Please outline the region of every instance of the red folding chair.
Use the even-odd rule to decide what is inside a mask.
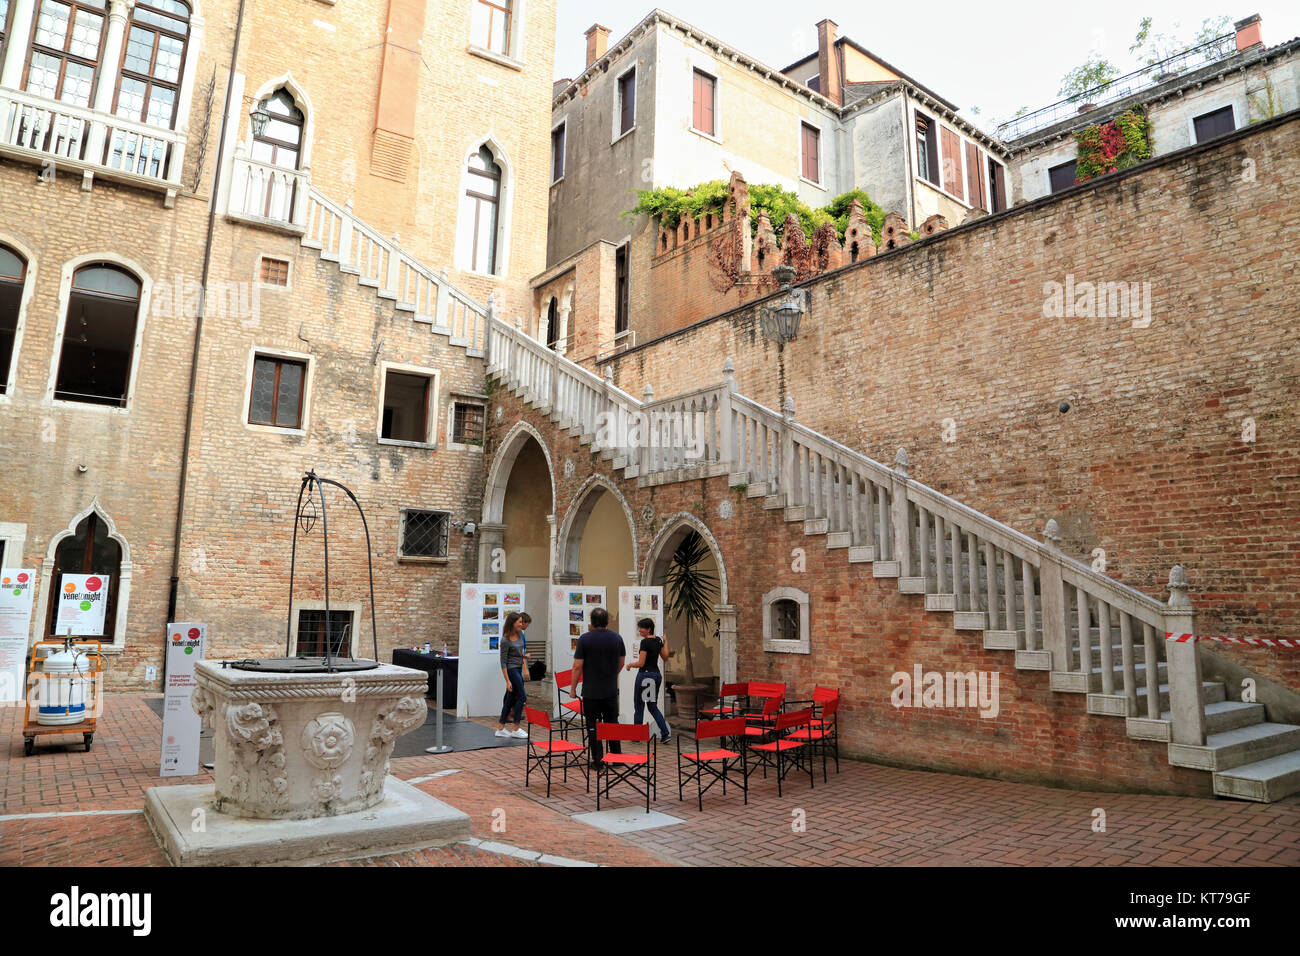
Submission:
[[[824,784],[827,780],[826,771],[826,757],[832,746],[837,773],[839,772],[838,759],[837,714],[839,700],[837,696],[827,701],[822,709],[821,719],[814,718],[808,727],[791,732],[786,739],[808,743],[821,755],[822,761]]]
[[[747,686],[745,713],[747,717],[759,717],[763,709],[763,703],[757,703],[761,701],[765,703],[774,698],[784,699],[786,695],[786,684],[778,683],[750,681]]]
[[[799,704],[809,704],[813,710],[812,726],[815,728],[821,725],[822,709],[826,703],[839,697],[839,693],[837,689],[823,687],[818,685],[814,689],[812,698],[805,700],[788,700],[786,705],[793,706]]]
[[[546,796],[550,797],[553,761],[556,756],[560,756],[563,779],[567,784],[567,771],[571,766],[582,771],[586,779],[586,790],[590,793],[590,780],[587,750],[585,745],[568,741],[564,736],[556,740],[556,730],[549,715],[542,711],[525,706],[529,735],[526,751],[526,773],[525,786],[529,785],[531,770],[535,767],[545,776],[547,783]],[[534,726],[547,733],[547,741],[534,742],[530,734]]]
[[[744,717],[743,732],[742,736],[746,746],[756,742],[762,742],[773,734],[777,717],[781,714],[784,704],[783,698],[775,697],[766,700],[761,713]],[[766,777],[766,768],[763,773]]]
[[[744,712],[742,698],[748,698],[748,682],[722,684],[715,706],[697,709],[696,721],[741,716]]]
[[[697,801],[702,812],[702,795],[720,780],[725,797],[728,778],[732,772],[739,769],[742,789],[746,806],[748,793],[746,751],[743,741],[745,722],[743,717],[696,721],[696,749],[692,752],[683,752],[681,748],[681,735],[677,741],[678,772],[679,782],[679,801],[684,799],[684,784],[693,778],[697,783]],[[741,740],[738,751],[727,749],[725,745],[727,737],[735,737]],[[706,751],[701,749],[704,740],[718,740],[718,748]],[[702,786],[702,776],[706,773],[713,777],[707,786]],[[683,773],[683,759],[693,768],[689,773]]]
[[[584,746],[586,742],[586,724],[583,716],[581,699],[572,695],[572,669],[554,673],[554,680],[557,691],[560,713],[558,718],[562,726],[562,734],[566,740],[570,729],[577,727],[582,735]]]
[[[806,741],[791,739],[788,733],[809,727],[812,717],[811,708],[787,714],[778,715],[775,720],[773,740],[749,748],[758,754],[759,761],[764,764],[766,776],[766,764],[771,763],[777,771],[778,795],[783,796],[781,783],[791,768],[807,767],[811,789],[814,785],[812,758],[812,752]]]
[[[656,769],[657,738],[651,736],[649,724],[625,724],[596,722],[596,739],[602,742],[612,741],[642,742],[647,744],[647,752],[643,754],[631,753],[612,753],[606,748],[598,765],[597,790],[597,810],[600,810],[600,799],[602,788],[607,796],[612,785],[625,781],[646,798],[646,812],[649,812],[652,793],[657,800]],[[644,781],[644,790],[636,781]]]

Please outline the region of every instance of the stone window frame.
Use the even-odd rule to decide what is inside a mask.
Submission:
[[[349,612],[352,616],[352,626],[350,654],[354,657],[358,656],[362,618],[362,602],[345,602],[329,601],[329,612]],[[304,610],[326,610],[326,603],[322,600],[296,600],[292,601],[292,611],[290,625],[290,657],[296,656],[297,650],[300,612]]]
[[[611,146],[638,129],[639,96],[638,84],[639,80],[639,63],[634,62],[614,76],[614,91],[612,113]],[[629,73],[633,74],[631,85],[633,98],[631,124],[625,131],[620,129],[623,107],[622,96],[623,82]]]
[[[455,433],[455,408],[459,404],[480,406],[483,410],[485,434],[488,426],[488,396],[475,394],[456,392],[449,392],[447,406],[446,447],[450,450],[461,450],[474,452],[482,454],[484,450],[484,445],[461,443],[454,441]]]
[[[450,509],[424,506],[400,508],[398,525],[397,562],[404,564],[449,564],[451,555],[450,532],[454,514]],[[445,555],[419,555],[407,554],[404,550],[407,515],[412,512],[442,514],[446,517]]]
[[[309,430],[314,381],[315,361],[311,354],[275,348],[255,346],[249,348],[241,421],[246,429],[264,434],[288,436],[305,436]],[[297,428],[251,423],[249,419],[251,408],[253,380],[257,357],[264,357],[306,363],[299,424]]]
[[[254,282],[260,288],[274,289],[286,291],[293,291],[294,257],[281,252],[264,252],[258,252],[254,273]],[[283,263],[287,266],[285,282],[280,284],[266,282],[263,277],[263,264],[268,260],[277,263]]]
[[[567,146],[568,142],[567,131],[567,115],[551,127],[551,143],[552,147],[551,162],[551,177],[550,185],[555,186],[564,180],[567,169]],[[561,133],[561,149],[559,155],[559,163],[560,173],[558,177],[554,177],[555,167],[555,157],[554,140],[557,132]]]
[[[24,523],[0,521],[0,542],[4,544],[3,555],[0,559],[0,565],[11,568],[23,568],[22,561],[27,534],[27,525]]]
[[[810,631],[810,599],[808,593],[792,587],[784,586],[771,589],[764,594],[762,608],[762,630],[763,648],[764,652],[807,654],[811,654]],[[776,638],[773,618],[775,602],[789,599],[799,605],[799,639],[795,641],[780,640]]]
[[[377,404],[376,439],[378,444],[412,448],[433,449],[437,447],[437,423],[440,417],[438,411],[441,399],[441,372],[437,368],[384,361],[380,363],[377,390]],[[383,437],[384,405],[389,371],[408,375],[425,377],[429,380],[427,404],[425,411],[425,442],[415,442]]]
[[[798,177],[801,182],[823,191],[829,192],[825,159],[827,151],[824,149],[825,135],[824,125],[811,118],[805,117],[797,117],[798,124],[797,145],[797,150],[799,158]],[[805,157],[803,147],[803,130],[805,126],[815,131],[817,135],[818,154],[817,159],[818,166],[817,170],[819,179],[815,180],[810,179],[803,175]]]
[[[526,65],[523,48],[526,32],[527,0],[510,0],[510,23],[505,53],[500,53],[474,43],[473,24],[473,12],[480,0],[471,0],[466,4],[469,14],[467,33],[468,39],[466,49],[471,55],[517,71],[522,71]],[[502,5],[501,0],[495,0],[496,5]]]
[[[1226,108],[1231,109],[1234,126],[1234,132],[1242,128],[1240,113],[1236,99],[1232,98],[1213,101],[1215,105],[1202,109],[1195,116],[1188,116],[1187,125],[1189,140],[1189,145],[1196,145],[1202,142],[1209,142],[1220,137],[1213,137],[1204,141],[1197,140],[1195,125],[1196,120],[1221,111]]]
[[[20,351],[22,347],[26,320],[30,305],[35,293],[37,272],[35,260],[30,249],[6,232],[0,232],[0,245],[6,246],[24,262],[24,272],[11,354],[9,364],[0,368],[0,384],[4,384],[4,389],[0,393],[0,404],[11,402],[17,384]]]

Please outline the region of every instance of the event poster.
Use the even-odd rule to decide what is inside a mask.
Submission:
[[[555,585],[551,589],[550,602],[551,624],[551,666],[554,673],[563,672],[572,668],[574,650],[581,635],[590,629],[590,612],[597,607],[604,607],[611,612],[611,627],[614,622],[614,614],[606,603],[606,587],[594,587]],[[559,715],[559,692],[557,686],[553,693],[553,714]]]
[[[640,638],[637,625],[640,620],[648,618],[654,622],[654,634],[664,639],[663,623],[665,618],[664,591],[662,586],[647,587],[619,587],[619,602],[618,629],[627,646],[627,663],[632,664],[637,660],[640,650]],[[620,679],[620,715],[623,722],[631,722],[634,715],[635,672],[624,671]],[[664,689],[661,682],[659,703],[661,707]],[[661,660],[660,673],[665,671]]]
[[[23,685],[25,663],[33,604],[35,569],[7,569],[0,569],[0,704],[19,703],[24,700]]]
[[[192,708],[191,699],[196,683],[194,678],[195,664],[204,658],[206,642],[206,625],[199,623],[170,623],[168,627],[166,674],[160,767],[160,776],[191,776],[198,773],[201,720]]]
[[[61,579],[55,632],[56,636],[102,636],[104,632],[105,614],[110,576],[99,574],[62,574]]]
[[[525,605],[525,585],[479,583],[462,584],[457,672],[457,716],[462,717],[475,717],[499,714],[504,685],[499,659],[500,647],[505,621],[511,612],[523,612]]]

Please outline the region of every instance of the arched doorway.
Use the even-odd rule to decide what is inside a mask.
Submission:
[[[534,620],[527,632],[529,653],[533,661],[549,661],[549,616],[546,602],[552,570],[554,526],[554,479],[549,454],[541,434],[521,420],[509,431],[495,457],[489,472],[480,527],[480,582],[519,583],[525,585],[525,608]]]
[[[608,604],[615,610],[619,587],[634,584],[638,578],[636,535],[631,510],[622,494],[610,480],[600,475],[593,475],[580,488],[566,512],[559,532],[555,581],[562,583],[576,583],[580,581],[586,586],[606,586]]]
[[[734,682],[736,678],[736,628],[734,607],[730,604],[728,579],[720,547],[707,526],[694,515],[683,512],[669,518],[651,544],[642,574],[642,583],[649,586],[666,584],[669,567],[679,546],[694,533],[707,550],[697,568],[713,576],[717,584],[717,602],[714,606],[714,614],[702,630],[694,628],[691,635],[691,648],[695,679],[700,682]],[[665,619],[664,630],[669,648],[673,655],[668,666],[669,679],[684,679],[686,623],[671,615]],[[671,602],[671,596],[665,591],[666,600]]]

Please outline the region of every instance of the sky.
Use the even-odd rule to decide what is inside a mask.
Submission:
[[[772,0],[691,0],[663,0],[661,8],[777,70],[817,49],[815,24],[825,17],[837,22],[839,31],[961,108],[961,113],[986,128],[1015,114],[1021,106],[1035,109],[1057,101],[1061,77],[1096,51],[1125,73],[1141,65],[1128,51],[1143,16],[1153,17],[1153,33],[1194,35],[1204,20],[1226,15],[1235,21],[1256,13],[1261,16],[1265,45],[1271,46],[1300,36],[1300,3],[1271,0],[1234,0],[1244,6],[1225,6],[1222,0],[1146,0],[1138,4],[1102,0],[1057,5],[1048,13],[1042,0],[976,4],[936,0],[931,3],[864,3],[860,0],[817,0],[801,12],[799,4]],[[640,4],[619,0],[557,0],[555,78],[574,77],[585,67],[585,30],[596,22],[611,29],[611,46],[654,8],[654,0]]]

